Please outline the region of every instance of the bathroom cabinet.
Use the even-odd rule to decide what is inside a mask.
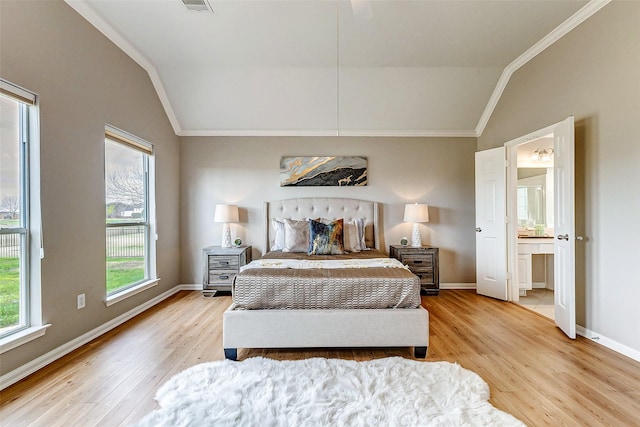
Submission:
[[[526,291],[533,289],[533,255],[553,255],[554,251],[554,245],[553,238],[518,238],[518,275],[517,279],[521,295],[526,295]],[[545,286],[551,280],[545,276]]]

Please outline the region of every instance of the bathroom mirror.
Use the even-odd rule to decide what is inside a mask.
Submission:
[[[547,228],[553,227],[552,221],[553,201],[552,188],[548,188],[549,177],[547,175],[548,172],[552,174],[554,172],[545,168],[518,168],[517,203],[517,213],[518,227],[523,228],[532,228],[540,224]]]

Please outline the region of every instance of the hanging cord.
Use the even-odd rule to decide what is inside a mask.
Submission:
[[[337,90],[336,99],[336,128],[337,126],[336,135],[339,136],[340,134],[340,69],[339,71],[340,63],[340,52],[339,48],[340,28],[340,23],[339,6],[340,0],[336,0],[336,86]]]

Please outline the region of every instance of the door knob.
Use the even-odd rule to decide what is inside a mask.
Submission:
[[[569,238],[568,234],[564,234],[566,235],[558,235],[557,238],[559,240],[564,240],[568,241],[569,239]]]
[[[479,227],[476,227],[475,230],[476,232],[480,232],[483,230]]]

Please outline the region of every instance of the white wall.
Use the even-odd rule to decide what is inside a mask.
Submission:
[[[0,7],[0,76],[37,93],[40,113],[41,191],[45,257],[42,261],[42,304],[43,322],[52,324],[44,336],[0,355],[0,374],[5,374],[77,338],[176,286],[179,273],[179,144],[146,72],[62,1],[2,1]],[[105,122],[153,142],[156,161],[158,243],[157,248],[158,274],[162,279],[157,286],[109,307],[105,307],[105,258],[106,254],[104,180],[104,136]],[[76,309],[76,295],[86,293],[86,309]]]
[[[241,207],[241,223],[232,225],[232,237],[239,236],[246,243],[254,246],[254,257],[261,256],[263,229],[263,201],[297,197],[349,197],[382,202],[381,217],[384,225],[382,246],[386,252],[389,244],[397,244],[402,236],[411,236],[411,225],[402,222],[405,202],[422,202],[430,205],[430,223],[422,225],[423,243],[440,247],[440,281],[450,283],[475,283],[474,184],[474,166],[475,138],[375,138],[353,137],[182,137],[181,141],[182,283],[202,283],[202,247],[220,244],[222,225],[212,222],[215,203],[233,203]],[[368,157],[369,186],[364,187],[279,187],[279,162],[282,155],[360,155]]]
[[[576,125],[576,232],[586,237],[586,241],[577,243],[577,323],[619,348],[640,356],[640,244],[640,229],[637,224],[640,213],[640,142],[640,36],[640,2],[612,2],[514,74],[478,143],[479,150],[500,146],[505,142],[560,121],[574,114]]]

